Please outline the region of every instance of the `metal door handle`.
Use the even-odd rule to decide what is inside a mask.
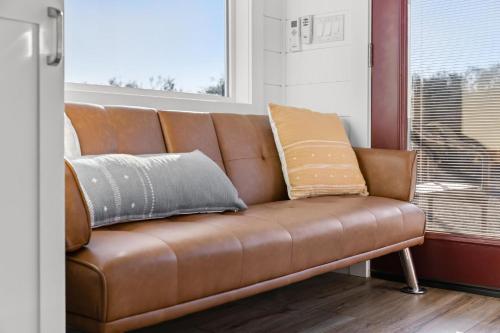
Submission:
[[[55,55],[47,55],[47,64],[51,66],[56,66],[60,64],[62,60],[63,56],[64,49],[63,42],[63,12],[56,8],[52,7],[48,7],[47,15],[51,18],[56,18],[56,51]]]

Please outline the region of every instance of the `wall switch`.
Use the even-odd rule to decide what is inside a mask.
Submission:
[[[345,21],[343,13],[342,15],[333,15],[316,17],[314,21],[314,25],[315,37],[317,42],[325,42],[344,41],[344,33],[345,29],[344,24]]]
[[[300,26],[301,40],[303,44],[311,44],[313,40],[313,17],[314,16],[310,15],[308,16],[304,16],[300,18]]]

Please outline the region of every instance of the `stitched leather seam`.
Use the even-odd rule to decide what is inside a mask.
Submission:
[[[341,218],[336,216],[332,214],[328,214],[328,216],[333,218],[341,227],[341,234],[342,232],[341,239],[344,240],[345,238],[345,229]],[[341,241],[341,252],[343,256],[345,250],[343,241],[342,243]]]
[[[162,133],[163,143],[164,141],[165,152],[168,153],[170,152],[169,141],[168,143],[166,129],[164,128],[163,123],[160,116],[160,110],[156,109],[155,110],[156,114],[160,127]]]
[[[369,208],[365,207],[362,207],[367,211],[374,217],[376,226],[376,230],[375,237],[376,237],[375,242],[375,247],[378,247],[380,244],[378,234],[379,236],[379,225],[377,217]]]
[[[224,228],[217,224],[217,222],[211,221],[205,221],[207,222],[203,222],[211,225],[215,225],[217,229],[222,230],[225,232],[229,232],[233,237],[237,239],[240,245],[242,262],[241,260],[241,262],[240,277],[238,285],[241,286],[241,284],[242,286],[244,265],[245,253],[244,247],[242,241],[237,237],[235,233],[234,233],[230,230],[226,231]]]
[[[228,162],[238,161],[243,160],[260,160],[263,158],[259,156],[254,156],[256,157],[244,157],[229,159],[225,160]],[[272,155],[268,155],[268,157],[276,157],[279,155],[273,154]]]
[[[248,216],[253,217],[264,221],[274,223],[278,225],[289,234],[291,242],[290,262],[289,267],[290,265],[290,267],[289,271],[293,273],[294,271],[293,259],[294,249],[294,240],[292,235],[290,231],[282,224],[280,222],[273,219],[267,219],[262,217],[249,214],[245,215]]]
[[[401,215],[402,226],[403,232],[404,232],[406,224],[405,219],[405,215],[404,213],[399,206],[396,206],[396,207],[399,211]]]
[[[213,117],[211,113],[209,113],[209,118],[210,118],[217,142],[217,147],[219,151],[221,158],[223,167],[226,174],[229,175],[228,170],[226,165],[226,161],[224,157],[223,149],[221,147],[219,136],[219,132],[217,128],[216,122]]]

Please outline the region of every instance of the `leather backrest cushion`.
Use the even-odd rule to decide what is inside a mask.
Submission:
[[[259,115],[218,114],[214,113],[212,117],[227,174],[237,189],[241,198],[249,205],[287,199],[286,187],[277,150],[268,117]]]
[[[166,148],[161,128],[156,110],[152,109],[121,107],[105,107],[87,104],[74,104],[68,103],[66,106],[66,113],[71,120],[79,138],[82,155],[92,155],[121,153],[126,154],[145,154],[166,153]]]
[[[65,107],[65,111],[72,123],[77,133],[80,145],[82,155],[95,155],[102,154],[117,153],[117,142],[115,132],[108,113],[104,107],[96,105],[84,104],[75,104],[67,103]]]
[[[169,153],[181,153],[190,152],[198,149],[217,163],[222,170],[225,171],[224,165],[219,147],[219,145],[211,115],[207,113],[179,112],[159,111],[158,114],[163,131],[164,139]]]
[[[161,127],[156,110],[154,109],[123,107],[111,107],[105,107],[109,114],[110,120],[114,127],[117,146],[117,152],[121,154],[130,154],[134,155],[166,153],[166,148]]]

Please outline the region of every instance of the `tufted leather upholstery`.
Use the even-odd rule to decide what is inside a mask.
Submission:
[[[275,202],[251,206],[247,211],[235,213],[184,216],[148,222],[128,223],[94,230],[91,241],[86,248],[68,257],[68,289],[74,292],[68,299],[68,310],[99,321],[114,321],[125,317],[195,300],[236,289],[338,260],[421,237],[423,233],[423,212],[409,203],[378,197],[322,197],[311,199]],[[93,281],[97,270],[104,278],[92,288],[98,296],[81,287],[84,281]],[[91,267],[86,269],[82,268],[82,262]]]
[[[104,107],[95,105],[85,104],[76,104],[68,103],[66,106],[66,113],[71,120],[80,140],[82,155],[92,155],[116,153],[129,154],[144,154],[165,153],[166,149],[161,128],[156,110],[152,109],[123,107]]]
[[[312,276],[422,243],[425,223],[425,217],[421,210],[409,203],[414,190],[415,153],[365,149],[355,149],[372,197],[344,196],[286,200],[286,191],[272,133],[266,116],[249,115],[160,112],[149,109],[67,104],[67,112],[79,136],[83,154],[121,153],[139,154],[201,150],[215,161],[228,175],[249,207],[247,211],[219,214],[187,215],[152,221],[127,223],[91,230],[88,224],[84,203],[70,168],[66,168],[67,317],[70,325],[85,332],[122,332],[150,325],[308,278]]]
[[[211,115],[207,113],[181,112],[169,112],[161,111],[158,113],[162,128],[167,150],[172,153],[190,152],[197,149],[201,151],[219,165],[223,171],[225,169],[222,158],[217,137]]]
[[[281,165],[268,119],[264,116],[227,114],[212,114],[213,119],[226,171],[229,177],[237,189],[241,198],[249,205],[287,199],[286,188],[281,169]]]

